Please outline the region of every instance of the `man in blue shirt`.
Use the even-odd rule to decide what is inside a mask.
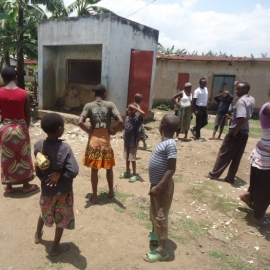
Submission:
[[[221,94],[214,97],[214,99],[218,104],[218,108],[216,116],[214,125],[215,125],[213,134],[211,138],[209,138],[209,140],[213,140],[215,139],[215,135],[217,131],[219,126],[220,126],[220,130],[219,134],[218,139],[221,139],[221,135],[223,131],[225,125],[227,125],[228,119],[227,115],[231,104],[233,99],[233,96],[226,90],[221,93]]]

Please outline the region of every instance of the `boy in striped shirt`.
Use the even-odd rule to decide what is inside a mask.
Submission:
[[[156,235],[157,241],[156,240],[157,249],[147,253],[144,257],[144,261],[150,262],[165,261],[169,259],[169,255],[166,250],[166,241],[168,237],[168,216],[173,197],[174,187],[174,183],[172,178],[175,172],[176,166],[177,150],[175,141],[173,137],[178,127],[179,121],[178,117],[174,115],[165,115],[161,121],[159,129],[162,139],[153,151],[149,164],[149,175],[151,186],[149,193],[150,197],[150,219],[153,225],[154,231],[150,235],[151,236],[150,244],[152,244],[154,234]]]

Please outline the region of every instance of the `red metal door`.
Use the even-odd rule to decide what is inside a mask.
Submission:
[[[181,90],[185,89],[184,88],[185,83],[189,82],[189,74],[185,73],[179,73],[178,76],[178,80],[177,89]]]
[[[137,93],[143,95],[143,99],[140,105],[142,110],[147,114],[148,112],[150,97],[151,82],[152,74],[153,59],[154,51],[147,51],[131,50],[130,72],[129,73],[129,83],[128,92],[127,105],[134,102],[134,95]]]

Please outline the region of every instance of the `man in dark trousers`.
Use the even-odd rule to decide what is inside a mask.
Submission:
[[[253,97],[249,95],[250,85],[245,82],[235,82],[236,90],[236,94],[239,98],[233,110],[232,122],[231,123],[228,134],[225,137],[222,145],[220,149],[213,170],[204,176],[211,179],[216,179],[220,177],[229,164],[230,164],[229,170],[227,175],[225,181],[232,184],[234,183],[234,178],[238,170],[239,165],[248,139],[249,126],[249,122],[248,122],[252,115],[255,103],[255,101]]]
[[[192,134],[195,138],[195,140],[199,140],[202,141],[200,132],[201,128],[208,124],[207,101],[208,103],[208,91],[206,87],[206,80],[205,78],[201,78],[199,82],[199,86],[194,92],[192,104],[193,108],[193,111],[196,116],[196,126],[190,129]]]

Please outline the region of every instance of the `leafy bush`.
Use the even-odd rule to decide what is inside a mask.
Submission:
[[[161,101],[157,102],[157,103],[155,107],[157,109],[165,111],[169,111],[172,110],[171,104],[168,102],[164,101]]]

